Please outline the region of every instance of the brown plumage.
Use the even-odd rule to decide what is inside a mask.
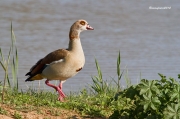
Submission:
[[[57,61],[63,59],[67,56],[69,51],[64,49],[59,49],[57,50],[52,52],[48,54],[48,55],[41,59],[33,66],[32,67],[30,70],[30,72],[29,72],[24,76],[29,76],[27,75],[31,76],[24,81],[27,81],[39,80],[43,79],[43,76],[41,76],[42,71],[43,71],[47,64],[49,64],[55,61]],[[38,75],[40,76],[35,76]]]

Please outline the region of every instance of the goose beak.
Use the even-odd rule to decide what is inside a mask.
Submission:
[[[88,24],[86,28],[88,30],[93,30],[95,29]]]

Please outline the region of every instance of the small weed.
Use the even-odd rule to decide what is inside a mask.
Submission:
[[[13,117],[15,119],[22,119],[22,117],[19,113],[15,111]]]
[[[91,90],[94,94],[108,93],[109,90],[110,92],[110,85],[109,87],[107,82],[103,80],[102,74],[99,64],[98,66],[98,61],[95,59],[96,66],[98,74],[98,76],[96,76],[92,77],[93,84],[91,86],[90,84]]]
[[[53,116],[59,116],[60,114],[61,113],[57,110],[55,109],[51,109],[53,110],[52,113]]]
[[[42,110],[41,109],[37,109],[37,113],[40,114],[44,114]]]
[[[7,111],[5,110],[1,107],[0,108],[0,114],[5,115],[7,115]]]
[[[49,117],[45,117],[47,118],[42,118],[45,119],[52,119]]]

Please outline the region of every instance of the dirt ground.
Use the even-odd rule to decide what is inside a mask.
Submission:
[[[83,117],[79,114],[76,112],[71,110],[67,110],[61,109],[56,110],[56,113],[58,110],[58,116],[54,116],[54,114],[52,114],[52,111],[48,109],[42,108],[40,113],[37,113],[37,111],[26,112],[20,111],[15,110],[8,106],[0,104],[1,109],[2,109],[5,110],[4,115],[2,110],[0,112],[0,119],[16,119],[14,118],[19,119],[102,119],[100,118],[92,118],[89,116],[83,116]]]
[[[14,119],[5,115],[0,115],[0,119]]]

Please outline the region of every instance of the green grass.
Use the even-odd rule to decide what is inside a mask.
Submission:
[[[83,115],[87,115],[102,117],[107,117],[112,114],[113,110],[110,106],[114,99],[114,97],[117,92],[118,86],[111,85],[107,85],[107,82],[103,80],[102,75],[102,73],[98,64],[97,60],[95,60],[98,73],[98,76],[96,76],[92,77],[93,83],[94,84],[89,85],[89,88],[84,89],[78,93],[71,93],[71,94],[67,96],[66,100],[67,101],[62,103],[57,100],[57,94],[51,93],[53,92],[38,91],[30,89],[29,90],[25,92],[16,90],[13,88],[8,88],[7,87],[5,95],[6,93],[5,99],[3,99],[3,103],[9,105],[13,105],[13,108],[19,111],[24,111],[28,112],[31,111],[35,111],[39,112],[40,111],[40,107],[57,108],[62,108],[70,110],[74,110],[82,114]],[[56,112],[53,112],[54,115],[60,115]]]
[[[49,113],[54,116],[58,116],[62,114],[57,109],[66,109],[71,111],[73,110],[79,112],[82,116],[91,115],[88,117],[95,117],[115,119],[145,119],[143,118],[152,119],[180,119],[180,85],[179,81],[173,78],[169,78],[159,73],[160,80],[151,80],[143,79],[136,85],[132,85],[128,76],[128,71],[121,71],[120,64],[121,66],[121,62],[120,51],[117,59],[117,79],[111,79],[111,81],[107,81],[103,79],[103,74],[97,60],[95,58],[95,63],[97,71],[97,76],[92,76],[92,84],[90,84],[79,92],[75,93],[70,93],[67,97],[65,102],[59,102],[57,99],[57,94],[52,92],[46,92],[42,90],[37,91],[33,89],[29,89],[28,91],[19,91],[18,86],[18,54],[17,49],[15,45],[15,36],[11,26],[11,36],[12,46],[10,46],[9,54],[7,59],[4,58],[1,48],[0,49],[0,63],[4,71],[4,81],[0,82],[1,99],[0,100],[1,104],[8,106],[15,110],[13,117],[17,119],[21,119],[22,117],[18,111],[26,113],[33,111],[35,111],[39,114],[44,114],[42,108],[48,109]],[[124,89],[121,88],[121,81],[124,74],[125,81],[126,79],[127,87]],[[6,115],[7,111],[0,107],[0,114]],[[8,74],[12,74],[12,78],[10,79]],[[177,77],[180,78],[180,73]],[[10,66],[11,70],[8,70]]]

